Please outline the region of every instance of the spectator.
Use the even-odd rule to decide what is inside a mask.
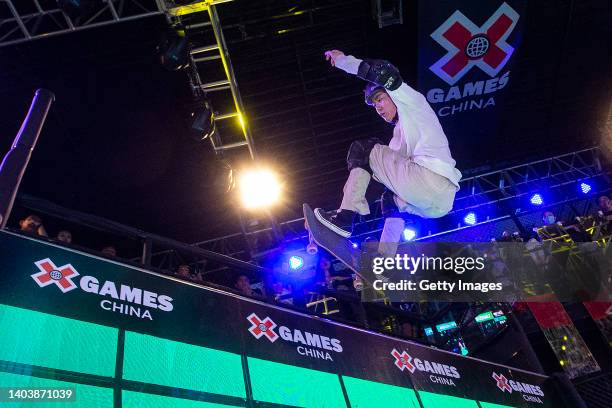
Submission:
[[[325,256],[321,256],[319,260],[317,271],[317,280],[316,284],[323,287],[328,289],[345,290],[351,290],[352,286],[351,282],[352,278],[348,276],[338,276],[332,274],[332,263],[330,259]]]
[[[237,277],[237,278],[233,286],[243,295],[251,297],[254,296],[262,296],[261,290],[257,289],[252,289],[251,284],[250,278],[246,275],[242,274]]]
[[[60,230],[57,235],[56,240],[62,242],[69,244],[73,243],[72,242],[72,235],[70,231],[66,230]]]
[[[549,211],[546,211],[543,213],[542,220],[545,226],[546,225],[554,225],[556,222],[556,217],[553,212]]]
[[[292,294],[292,290],[290,285],[286,285],[279,281],[275,281],[271,286],[273,292],[274,300],[280,303],[293,304]]]
[[[598,202],[599,208],[605,216],[609,213],[612,213],[612,201],[608,196],[604,195],[599,197]]]
[[[511,242],[512,240],[512,236],[510,232],[506,230],[504,230],[499,240],[499,242]]]
[[[20,231],[28,234],[47,237],[48,235],[42,223],[41,218],[36,215],[31,214],[24,219],[19,221]]]
[[[174,274],[178,277],[185,280],[192,280],[191,270],[190,269],[189,265],[183,264],[177,268],[177,272]]]
[[[584,231],[580,225],[568,224],[557,220],[554,214],[550,211],[543,212],[543,220],[546,233],[552,236],[559,236],[565,234],[569,235],[575,242],[586,242],[590,241],[588,234]]]
[[[103,248],[102,247],[101,253],[106,256],[109,257],[116,257],[117,255],[117,251],[115,247],[111,245]]]

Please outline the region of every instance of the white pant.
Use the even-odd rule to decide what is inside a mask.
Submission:
[[[455,194],[458,189],[450,180],[426,168],[419,165],[387,146],[383,145],[375,145],[370,154],[369,159],[374,178],[383,184],[389,189],[395,193],[395,201],[400,211],[417,215],[426,218],[438,218],[447,214],[452,208]]]
[[[438,218],[447,214],[452,208],[455,194],[458,189],[450,180],[414,162],[388,146],[377,144],[373,148],[369,156],[369,163],[375,179],[384,185],[395,194],[395,202],[399,210],[426,218]],[[365,188],[369,179],[356,181],[350,175],[344,188],[344,195],[341,208],[352,210],[364,215],[370,213],[365,200]]]

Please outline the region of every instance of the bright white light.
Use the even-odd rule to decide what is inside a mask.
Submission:
[[[298,269],[302,267],[304,263],[302,258],[298,256],[291,256],[289,260],[289,264],[290,268],[294,270]]]
[[[476,214],[473,212],[469,212],[464,218],[464,222],[469,225],[472,225],[476,224],[477,220]]]
[[[582,193],[586,194],[590,192],[592,188],[591,187],[589,184],[583,182],[580,186]]]
[[[416,234],[416,233],[413,229],[407,228],[403,230],[403,236],[405,241],[410,241],[415,238]]]
[[[281,186],[275,174],[268,170],[254,170],[245,173],[241,176],[239,185],[241,200],[244,207],[248,209],[262,208],[271,206],[279,200],[281,193]]]
[[[532,196],[530,200],[531,204],[536,205],[542,205],[544,201],[541,195],[537,193],[533,195]]]

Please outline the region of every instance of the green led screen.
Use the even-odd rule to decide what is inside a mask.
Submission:
[[[351,408],[384,408],[393,407],[420,408],[415,392],[411,389],[349,377],[343,376],[343,380],[350,402]]]
[[[421,399],[424,408],[439,408],[443,407],[462,408],[478,408],[478,404],[474,401],[451,396],[420,391],[418,393]]]
[[[212,393],[245,398],[244,380],[240,355],[173,341],[127,331],[125,338],[125,347],[123,373],[123,378],[129,380]]]
[[[113,328],[5,305],[0,305],[0,360],[105,376],[113,376],[115,369],[118,330]]]
[[[233,406],[217,404],[206,402],[182,399],[171,397],[133,392],[129,391],[122,391],[122,404],[123,408],[216,408],[235,407]]]
[[[513,407],[505,405],[496,404],[492,403],[480,402],[481,407],[484,408],[513,408]]]
[[[0,385],[3,387],[49,387],[58,388],[69,387],[76,388],[76,400],[72,402],[40,402],[4,403],[1,405],[13,408],[29,408],[33,407],[40,408],[58,408],[62,407],[79,408],[113,408],[113,390],[109,388],[105,388],[54,380],[0,372]]]
[[[309,408],[346,408],[345,402],[338,375],[248,357],[248,364],[254,400]]]

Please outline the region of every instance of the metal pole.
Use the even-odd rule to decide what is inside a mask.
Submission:
[[[143,241],[143,250],[141,258],[141,264],[145,266],[146,267],[150,267],[151,265],[152,249],[153,243],[151,238],[150,237],[146,237]]]
[[[27,115],[23,122],[10,150],[6,155],[0,167],[0,229],[5,228],[20,184],[39,136],[41,130],[51,105],[56,96],[50,91],[43,89],[36,90],[36,92]]]

